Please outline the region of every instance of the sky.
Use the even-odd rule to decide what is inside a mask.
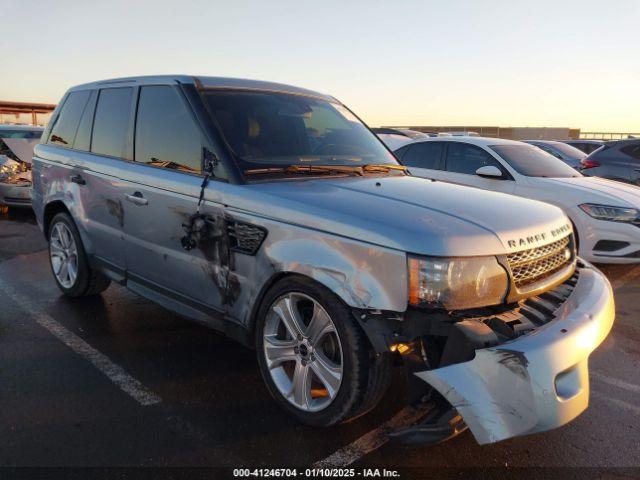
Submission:
[[[0,0],[0,100],[11,100],[56,103],[68,87],[81,83],[124,76],[175,73],[260,79],[291,84],[331,94],[349,106],[370,125],[471,125],[571,127],[589,131],[640,132],[640,0],[530,0],[412,0],[380,1],[318,0],[142,1]]]

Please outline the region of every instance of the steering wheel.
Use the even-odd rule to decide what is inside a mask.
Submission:
[[[332,150],[339,149],[339,148],[343,150],[343,153],[348,152],[347,154],[358,154],[352,151],[357,149],[352,145],[348,144],[330,143],[328,144],[321,145],[315,149],[313,153],[318,155],[327,154],[333,154]]]

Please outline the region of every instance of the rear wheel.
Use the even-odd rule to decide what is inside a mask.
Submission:
[[[57,285],[64,294],[71,297],[87,296],[97,294],[108,288],[110,281],[106,276],[90,268],[79,233],[71,217],[66,213],[58,213],[51,221],[48,235],[49,243],[50,265]]]
[[[382,396],[389,382],[390,362],[387,357],[376,357],[371,350],[362,330],[355,322],[350,312],[335,295],[325,288],[303,277],[290,277],[276,284],[266,295],[259,312],[256,334],[256,347],[262,375],[273,397],[287,411],[304,423],[319,426],[326,426],[351,419],[373,408]]]

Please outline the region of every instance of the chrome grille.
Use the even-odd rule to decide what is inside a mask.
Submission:
[[[559,240],[544,246],[513,253],[507,255],[508,260],[512,273],[515,284],[519,288],[540,280],[556,272],[573,260],[571,234]]]

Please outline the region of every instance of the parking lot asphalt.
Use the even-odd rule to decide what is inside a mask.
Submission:
[[[617,318],[611,334],[590,359],[592,398],[589,409],[569,425],[554,431],[479,447],[468,431],[443,445],[414,447],[388,443],[378,427],[386,421],[401,422],[405,395],[399,370],[384,400],[374,412],[353,422],[323,430],[302,426],[275,406],[260,377],[254,352],[211,330],[188,321],[116,285],[95,298],[72,300],[62,297],[50,273],[45,242],[30,212],[0,213],[0,466],[183,466],[271,467],[312,466],[340,451],[350,451],[349,460],[356,467],[398,467],[467,469],[492,467],[493,472],[520,467],[623,467],[640,469],[640,267],[620,266],[601,267],[615,287]]]

